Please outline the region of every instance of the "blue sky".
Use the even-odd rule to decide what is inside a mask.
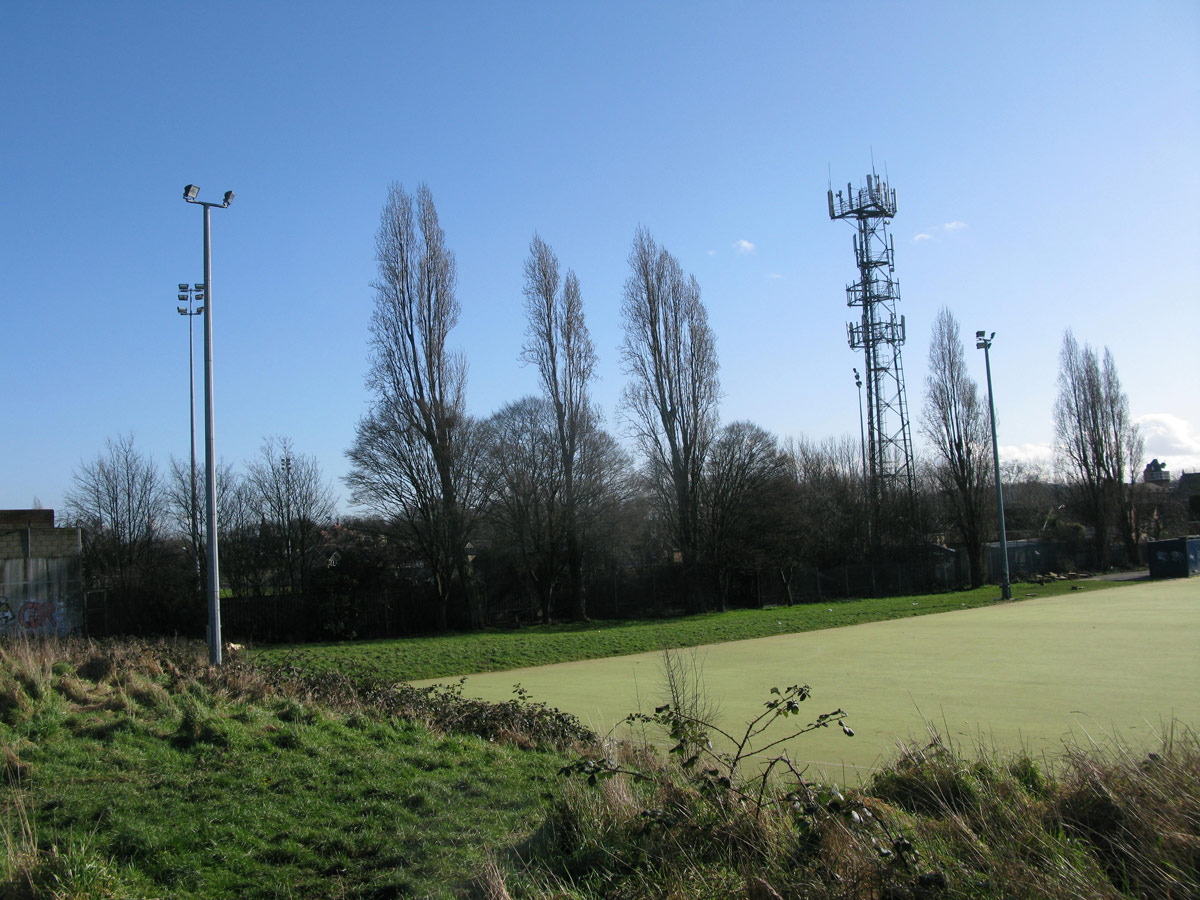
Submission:
[[[950,306],[966,332],[996,330],[992,359],[1003,456],[1047,456],[1061,334],[1112,350],[1149,449],[1174,471],[1200,469],[1200,365],[1196,342],[1200,278],[1200,5],[1180,3],[348,3],[6,3],[0,142],[5,187],[0,207],[0,507],[60,506],[75,467],[125,432],[160,463],[187,454],[187,323],[175,313],[177,283],[201,281],[201,212],[180,199],[184,183],[199,184],[203,200],[235,190],[234,206],[213,213],[216,438],[219,456],[236,464],[254,455],[265,435],[290,435],[299,451],[315,454],[344,499],[345,452],[369,397],[363,385],[375,232],[388,183],[429,183],[458,266],[462,319],[451,340],[469,359],[468,405],[480,417],[537,388],[533,371],[522,365],[522,263],[535,230],[578,275],[601,366],[595,394],[613,431],[620,432],[619,302],[634,230],[645,225],[699,281],[719,343],[724,420],[750,419],[782,436],[857,435],[856,354],[846,347],[844,285],[855,278],[849,225],[828,220],[825,189],[861,182],[873,163],[897,191],[896,266],[910,339],[902,351],[914,423],[923,400],[929,330],[939,307]],[[983,355],[970,347],[968,361],[982,383]]]

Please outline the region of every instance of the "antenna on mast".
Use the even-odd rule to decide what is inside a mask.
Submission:
[[[867,390],[867,421],[864,454],[867,458],[867,484],[871,514],[871,540],[877,546],[881,543],[883,526],[891,524],[884,511],[893,501],[906,499],[910,517],[915,509],[914,490],[915,466],[902,364],[901,348],[906,338],[905,318],[895,310],[900,298],[894,271],[894,243],[886,228],[896,213],[896,193],[876,172],[871,148],[872,172],[857,190],[848,184],[845,196],[828,191],[829,218],[849,221],[855,226],[854,251],[860,280],[846,287],[847,305],[860,309],[859,321],[847,324],[849,347],[864,352],[864,380]],[[902,539],[909,537],[911,526],[895,536]]]

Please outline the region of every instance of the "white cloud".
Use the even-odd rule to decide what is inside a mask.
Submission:
[[[1135,421],[1140,427],[1145,440],[1145,462],[1157,458],[1166,465],[1174,477],[1183,472],[1200,470],[1200,430],[1188,421],[1170,413],[1150,413],[1135,417]]]
[[[935,236],[950,235],[965,230],[969,227],[965,222],[955,220],[931,228],[924,232],[919,233],[911,239],[914,244],[923,241],[933,240]]]
[[[1049,467],[1052,462],[1052,448],[1050,444],[1033,442],[1028,442],[1014,445],[1002,445],[998,448],[1003,470],[1003,463],[1012,462],[1017,462],[1031,465]]]
[[[710,256],[715,256],[717,252],[717,251],[711,249],[706,251],[707,255]]]
[[[768,275],[768,278],[774,280],[783,278],[782,274],[773,272]]]
[[[756,252],[756,246],[751,242],[744,239],[739,239],[732,244],[732,246],[739,254],[748,255]]]
[[[1144,466],[1155,458],[1164,463],[1174,479],[1184,472],[1200,472],[1200,429],[1187,420],[1170,413],[1149,413],[1135,417],[1145,440]],[[1015,462],[1052,471],[1054,458],[1052,443],[1027,442],[999,447],[1002,464]]]

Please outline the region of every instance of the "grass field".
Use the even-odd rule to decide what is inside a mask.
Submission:
[[[1200,835],[1197,831],[1200,742],[1193,727],[1131,753],[1101,752],[1083,740],[1041,756],[954,754],[938,743],[896,756],[860,790],[787,780],[772,788],[715,780],[704,768],[675,764],[634,745],[594,744],[576,722],[524,702],[482,706],[449,693],[257,667],[235,654],[222,669],[208,668],[202,643],[129,641],[0,641],[0,764],[9,789],[0,793],[0,897],[93,900],[138,897],[365,898],[412,897],[532,900],[648,900],[661,897],[781,897],[790,900],[948,896],[1003,900],[1200,896]],[[1135,745],[1156,711],[1196,723],[1200,583],[1176,581],[710,646],[696,651],[731,723],[760,712],[769,686],[808,680],[817,690],[801,712],[848,708],[858,737],[831,736],[836,749],[873,741],[890,711],[906,709],[928,694],[939,704],[944,735],[968,745],[973,732],[958,719],[984,709],[994,723],[1062,715],[1058,731],[1108,720]],[[643,703],[659,691],[656,655],[580,662],[470,678],[473,687],[490,678],[500,699],[517,678],[562,706],[561,691],[578,688],[597,712],[625,713],[622,690]],[[857,769],[833,772],[843,787]]]
[[[562,755],[461,734],[439,734],[391,710],[311,702],[300,689],[270,683],[232,663],[219,673],[205,668],[203,646],[108,643],[94,648],[84,643],[27,645],[0,642],[0,811],[5,842],[0,851],[0,897],[72,900],[137,897],[205,898],[452,897],[483,866],[487,848],[502,847],[533,830],[558,786]]]
[[[432,679],[658,651],[664,647],[681,648],[828,629],[871,622],[989,606],[998,598],[998,588],[986,587],[975,590],[893,598],[858,599],[755,610],[742,610],[657,620],[599,621],[424,637],[409,639],[276,646],[258,649],[255,657],[263,663],[295,665],[308,672],[328,671],[393,680]],[[1107,587],[1099,582],[1055,582],[1046,585],[1016,584],[1013,593],[1018,600],[1042,598]]]
[[[842,783],[853,782],[894,752],[898,741],[923,740],[927,721],[969,752],[982,747],[1055,755],[1065,741],[1083,742],[1116,734],[1123,741],[1153,745],[1158,730],[1173,718],[1195,727],[1200,714],[1200,579],[1136,584],[936,615],[708,646],[697,652],[710,696],[720,703],[720,722],[729,727],[745,721],[760,711],[771,687],[807,682],[814,689],[804,713],[845,709],[856,735],[848,739],[834,728],[808,735],[789,748],[792,755]],[[602,733],[634,709],[647,709],[662,701],[661,652],[470,676],[465,692],[487,699],[506,699],[517,681],[537,699],[572,713]]]

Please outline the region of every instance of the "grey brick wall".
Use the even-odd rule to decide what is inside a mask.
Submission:
[[[79,528],[49,528],[31,527],[33,528],[0,529],[0,559],[43,558],[55,558],[79,556],[81,552],[81,538]]]
[[[0,559],[13,559],[22,558],[27,556],[25,546],[26,542],[24,529],[19,531],[15,530],[0,531]]]

